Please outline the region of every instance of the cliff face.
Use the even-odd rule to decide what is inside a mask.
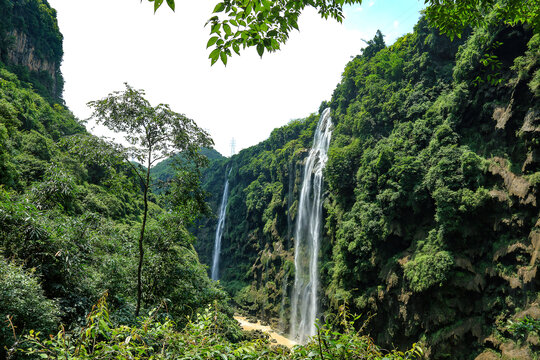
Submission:
[[[14,29],[7,35],[13,38],[13,43],[7,50],[7,56],[9,61],[15,65],[23,66],[31,72],[46,72],[53,80],[55,82],[56,75],[59,70],[60,64],[52,59],[49,59],[38,55],[32,41],[26,33]]]
[[[320,252],[321,316],[328,319],[345,310],[371,316],[366,328],[379,344],[389,347],[404,347],[420,340],[431,358],[488,359],[493,355],[529,359],[538,351],[538,339],[533,336],[520,342],[509,327],[509,321],[517,321],[526,315],[540,319],[539,275],[538,277],[540,225],[537,196],[540,188],[539,136],[540,120],[540,36],[520,27],[509,28],[493,23],[476,30],[457,43],[441,36],[421,19],[414,31],[390,47],[359,55],[348,64],[329,104],[335,126],[326,171],[324,241]],[[237,302],[245,309],[287,327],[290,294],[294,278],[293,233],[303,162],[311,142],[315,117],[275,131],[268,140],[208,169],[207,188],[216,197],[221,196],[224,169],[231,166],[229,207],[222,247],[222,283],[234,294]],[[203,259],[211,258],[213,231],[203,228],[197,247]]]
[[[63,79],[60,72],[60,66],[63,54],[62,45],[62,36],[59,31],[55,12],[45,0],[0,0],[0,11],[3,23],[0,27],[0,59],[10,70],[15,72],[21,80],[32,84],[35,89],[50,102],[62,102]]]

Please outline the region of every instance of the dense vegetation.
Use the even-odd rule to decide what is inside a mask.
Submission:
[[[157,359],[226,358],[258,359],[262,357],[270,359],[339,358],[350,353],[372,359],[415,359],[421,354],[420,348],[414,347],[405,352],[384,350],[376,346],[371,338],[349,326],[346,332],[338,333],[330,323],[321,327],[319,341],[295,349],[273,348],[264,337],[245,335],[230,318],[231,312],[224,293],[209,280],[192,246],[193,237],[186,230],[194,214],[175,211],[168,196],[150,195],[149,216],[145,234],[145,250],[141,318],[135,318],[137,253],[136,240],[139,234],[143,206],[141,196],[144,189],[128,163],[121,161],[122,153],[110,145],[89,135],[68,110],[58,105],[52,106],[40,96],[23,86],[14,74],[0,68],[1,132],[0,233],[0,358],[97,359],[126,358]],[[167,167],[168,177],[178,176]],[[168,190],[175,190],[173,181]],[[215,151],[205,150],[217,157]]]
[[[134,323],[135,317],[137,246],[143,209],[141,185],[128,163],[121,161],[116,150],[89,135],[68,110],[59,105],[52,106],[40,96],[24,86],[16,76],[4,68],[0,68],[0,316],[0,355],[15,342],[11,323],[18,337],[32,328],[43,333],[56,332],[60,323],[72,328],[83,322],[87,313],[107,289],[113,310],[111,317],[124,323]],[[180,327],[186,317],[216,300],[224,298],[224,294],[211,283],[192,246],[193,238],[186,229],[196,214],[175,211],[171,201],[150,194],[145,240],[146,251],[142,276],[142,306],[144,312],[167,300],[167,311]]]
[[[537,273],[539,225],[536,199],[540,180],[539,152],[540,36],[527,26],[505,26],[493,13],[482,27],[467,31],[458,41],[440,35],[422,19],[412,32],[387,48],[380,33],[347,66],[331,100],[320,107],[330,106],[335,126],[326,170],[325,239],[321,253],[321,299],[326,318],[346,303],[355,313],[372,314],[368,330],[382,346],[406,347],[421,339],[431,358],[474,358],[485,350],[483,356],[510,355],[520,352],[532,356],[539,350],[535,339],[520,342],[508,331],[508,322],[529,314],[535,318],[540,316]],[[294,276],[293,245],[294,224],[302,167],[317,119],[315,115],[275,130],[267,140],[230,158],[212,163],[204,180],[206,189],[213,194],[213,205],[218,207],[227,168],[231,168],[228,212],[222,245],[221,282],[241,307],[287,329],[289,301]],[[197,249],[204,263],[211,264],[214,222],[210,220],[198,233]]]

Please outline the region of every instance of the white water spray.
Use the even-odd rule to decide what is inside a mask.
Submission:
[[[304,343],[316,333],[315,323],[318,311],[317,293],[319,284],[318,269],[318,259],[322,226],[322,198],[323,170],[328,158],[327,153],[331,136],[331,124],[330,109],[326,108],[322,113],[314,136],[313,144],[305,164],[302,184],[298,208],[295,236],[295,279],[291,302],[291,339],[296,340],[300,343]]]
[[[231,171],[227,172],[227,176],[222,197],[219,214],[218,222],[216,230],[215,237],[214,249],[212,266],[211,273],[211,280],[218,280],[219,276],[219,263],[221,248],[221,244],[222,236],[224,231],[226,212],[227,207],[229,183],[228,176]]]

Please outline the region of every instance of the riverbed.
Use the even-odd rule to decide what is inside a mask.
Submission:
[[[275,339],[278,344],[283,345],[289,348],[291,348],[298,343],[289,339],[278,333],[273,329],[269,326],[262,325],[258,319],[257,323],[249,322],[245,317],[241,316],[234,316],[235,319],[240,323],[241,327],[245,330],[259,330],[269,335],[271,339]]]

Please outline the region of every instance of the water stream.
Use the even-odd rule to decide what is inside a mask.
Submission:
[[[211,273],[211,280],[219,280],[219,264],[221,248],[221,242],[224,230],[229,188],[229,183],[228,176],[231,171],[227,172],[226,180],[222,197],[219,213],[218,223],[216,229],[214,246],[213,259]]]
[[[291,320],[290,333],[291,339],[304,343],[316,333],[315,323],[318,312],[318,304],[317,293],[319,285],[318,268],[318,260],[322,227],[322,197],[323,169],[328,159],[327,154],[331,136],[331,124],[330,109],[328,108],[323,111],[316,129],[312,147],[305,164],[298,208],[295,236],[295,278],[291,301]]]

